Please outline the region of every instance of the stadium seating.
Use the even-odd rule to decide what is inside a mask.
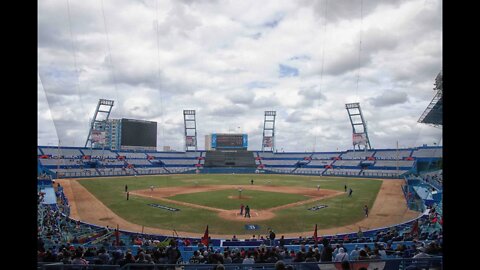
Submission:
[[[62,157],[60,156],[67,157],[76,157],[84,155],[79,151],[81,150],[74,148],[69,148],[61,147],[63,148],[53,147],[39,147],[42,151],[44,155],[50,155],[54,157]]]
[[[119,156],[124,156],[128,159],[145,159],[147,158],[147,154],[145,153],[127,152],[117,152]]]
[[[411,156],[413,157],[420,158],[424,158],[429,157],[427,158],[433,157],[438,158],[442,157],[443,152],[441,147],[423,147],[414,150]]]
[[[368,157],[372,157],[375,153],[375,151],[371,150],[366,151],[360,150],[352,151],[354,150],[349,150],[346,152],[341,154],[343,155],[339,156],[343,159],[365,159]]]
[[[402,150],[377,150],[374,156],[377,159],[383,160],[382,159],[394,160],[398,158],[399,159],[403,159],[411,156],[412,151],[411,149],[407,150]]]
[[[397,161],[397,151],[392,149],[381,149],[365,151],[356,151],[350,150],[342,152],[308,153],[301,153],[297,152],[285,153],[254,151],[252,156],[248,156],[248,163],[246,156],[238,159],[245,160],[236,165],[247,164],[252,165],[267,173],[305,174],[312,175],[328,175],[374,177],[387,177],[396,178],[404,174],[415,172],[416,158],[436,158],[431,156],[441,156],[441,148],[419,147],[420,148],[404,149],[398,151],[398,157],[402,159]],[[198,169],[202,170],[211,166],[205,162],[206,151],[187,152],[115,151],[111,150],[67,147],[40,146],[36,149],[39,156],[39,170],[51,173],[59,172],[65,177],[94,177],[99,175],[107,176],[145,174],[184,173],[194,173]],[[244,153],[251,155],[251,151]],[[224,163],[225,157],[221,157]]]

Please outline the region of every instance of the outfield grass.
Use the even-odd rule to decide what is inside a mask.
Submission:
[[[230,221],[219,218],[216,212],[202,209],[195,209],[171,203],[166,203],[143,197],[130,195],[130,200],[126,201],[124,191],[125,184],[129,186],[129,191],[147,189],[152,185],[157,187],[192,186],[196,182],[200,185],[236,185],[232,192],[232,196],[238,196],[237,185],[250,185],[250,179],[254,179],[254,185],[266,185],[269,180],[272,185],[316,188],[319,183],[322,189],[329,189],[343,191],[345,183],[353,189],[353,196],[341,195],[309,204],[276,211],[273,219],[253,223],[260,226],[262,234],[267,228],[274,228],[277,234],[312,230],[315,224],[324,229],[347,225],[363,219],[363,207],[366,203],[371,209],[382,182],[378,180],[370,179],[354,180],[346,178],[281,175],[179,175],[88,179],[79,181],[87,189],[115,213],[130,222],[151,227],[199,233],[202,233],[208,223],[211,234],[249,234],[254,232],[245,230],[244,226],[252,223],[247,220],[244,222]],[[240,201],[226,199],[228,190],[222,191],[186,194],[174,196],[170,199],[179,200],[225,209],[238,209]],[[270,207],[305,199],[307,197],[300,195],[247,190],[253,194],[252,199],[257,200],[255,204],[257,209]],[[180,209],[180,211],[173,212],[148,206],[149,203],[157,203]],[[306,209],[319,204],[325,204],[329,207],[316,211],[311,211]],[[242,195],[246,194],[244,189]]]

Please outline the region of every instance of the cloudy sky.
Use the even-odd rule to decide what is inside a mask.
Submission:
[[[38,2],[38,145],[57,145],[84,146],[90,124],[99,98],[113,99],[115,103],[110,118],[133,118],[158,122],[158,150],[167,145],[177,150],[184,150],[183,125],[183,109],[196,109],[199,148],[204,150],[204,135],[216,132],[241,132],[249,134],[249,150],[260,150],[265,110],[276,110],[276,146],[279,151],[330,151],[351,149],[352,130],[344,103],[359,102],[368,125],[369,137],[373,148],[395,148],[397,140],[400,147],[441,144],[442,129],[416,122],[435,94],[433,82],[442,67],[442,2],[438,0],[322,0],[274,1],[138,0],[43,0]]]

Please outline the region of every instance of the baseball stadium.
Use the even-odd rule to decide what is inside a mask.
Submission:
[[[262,149],[252,151],[248,149],[248,134],[222,133],[208,135],[209,150],[198,150],[195,110],[184,110],[185,136],[185,152],[173,152],[150,150],[156,145],[148,138],[156,138],[154,123],[122,118],[120,147],[117,151],[106,145],[112,125],[108,117],[115,101],[102,99],[98,103],[85,147],[49,146],[38,146],[38,212],[39,236],[45,249],[59,245],[72,250],[82,248],[92,265],[109,264],[94,252],[110,253],[112,257],[123,254],[160,256],[158,262],[145,267],[152,269],[173,264],[188,268],[208,267],[191,262],[210,264],[225,263],[225,256],[232,258],[232,267],[247,267],[233,264],[235,256],[238,263],[244,263],[244,257],[254,256],[256,267],[275,267],[273,257],[283,256],[283,261],[295,268],[313,267],[306,259],[313,256],[324,257],[327,249],[331,250],[330,259],[351,250],[367,247],[383,254],[373,261],[360,261],[350,258],[353,269],[367,266],[379,269],[406,269],[406,265],[419,265],[423,267],[441,267],[442,210],[442,147],[425,145],[412,148],[372,149],[363,121],[357,124],[352,115],[359,114],[363,118],[359,103],[345,104],[353,130],[353,149],[335,152],[275,152],[275,111],[265,111]],[[418,121],[441,126],[441,99],[436,97]],[[411,251],[413,256],[418,249],[428,249],[432,256],[420,259],[407,259],[399,255]],[[341,263],[325,259],[314,262],[322,269],[339,269]],[[436,79],[437,92],[441,94],[441,72]],[[170,249],[177,249],[176,259],[168,257]],[[139,265],[124,264],[125,269],[135,268]],[[43,267],[48,269],[55,266],[44,262]],[[145,130],[144,134],[138,134],[138,130]]]
[[[361,57],[373,51],[373,47],[390,38],[370,23],[375,12],[390,5],[358,3],[345,5],[361,14],[354,20],[349,18],[339,24],[342,3],[323,1],[306,9],[317,17],[316,27],[325,37],[329,27],[339,27],[348,22],[361,30],[352,36],[354,53],[348,54],[354,63],[346,88],[357,87],[348,98],[339,98],[332,92],[324,95],[322,83],[342,89],[344,81],[334,83],[335,72],[328,62],[340,56],[323,52],[326,41],[336,43],[322,36],[320,52],[316,57],[300,53],[289,58],[272,73],[289,86],[302,79],[298,71],[309,73],[304,63],[314,58],[318,60],[318,88],[299,88],[298,95],[302,96],[297,115],[275,101],[278,97],[269,96],[260,102],[257,94],[277,83],[251,79],[243,86],[249,90],[256,89],[256,94],[231,94],[228,98],[236,101],[235,105],[209,110],[192,101],[195,95],[208,93],[206,89],[174,95],[191,79],[185,70],[185,82],[165,79],[184,72],[171,73],[161,70],[161,61],[172,65],[193,62],[193,54],[172,62],[162,48],[171,42],[160,35],[164,31],[195,40],[193,21],[178,19],[207,8],[197,3],[182,3],[188,6],[161,13],[164,3],[140,0],[154,18],[155,42],[140,50],[154,52],[153,62],[158,61],[158,70],[134,66],[121,70],[130,48],[123,47],[121,53],[110,51],[123,45],[109,41],[119,37],[106,24],[118,17],[105,12],[104,1],[100,2],[102,31],[97,36],[105,39],[106,52],[98,69],[82,63],[90,52],[98,51],[88,42],[95,37],[82,34],[85,29],[97,27],[88,6],[65,0],[66,33],[41,31],[39,44],[40,60],[49,64],[39,64],[39,84],[44,91],[57,137],[48,132],[40,131],[37,149],[37,269],[266,270],[388,270],[443,269],[443,147],[440,140],[426,145],[420,133],[411,136],[418,145],[399,144],[398,138],[410,136],[406,118],[398,121],[384,120],[393,129],[376,130],[375,108],[392,106],[391,118],[400,117],[395,108],[411,106],[405,101],[425,101],[413,121],[418,126],[442,130],[443,75],[436,65],[435,75],[420,84],[434,89],[434,96],[422,93],[413,98],[396,89],[385,91],[380,96],[360,99],[358,93],[360,77],[367,86],[374,77],[387,77],[398,78],[383,70],[375,74],[362,65],[386,63]],[[262,28],[264,32],[243,34],[256,42],[281,28],[289,17],[281,12],[272,12],[275,16],[268,21],[244,23],[253,29]],[[333,113],[324,123],[318,110],[326,99],[348,119],[348,123]],[[311,134],[327,133],[340,125],[347,126],[348,134],[324,135],[329,140],[319,142]],[[68,71],[48,58],[56,54],[63,61],[71,56],[74,69]],[[111,80],[114,90],[107,96],[105,84],[81,95],[82,91],[99,82]],[[287,132],[298,128],[300,121],[316,132],[305,132],[304,138]],[[59,25],[58,18],[45,16],[38,22],[53,29]],[[147,114],[159,107],[161,118],[172,105],[175,109],[165,121]],[[219,80],[224,84],[244,71],[238,68]],[[57,12],[52,1],[42,4],[42,12]],[[264,120],[255,124],[243,123],[237,115]],[[162,89],[173,88],[164,95],[144,90],[148,87]],[[133,26],[117,21],[109,26],[131,30]],[[62,88],[75,89],[65,99],[60,99]],[[139,90],[129,88],[127,80],[138,81]],[[180,151],[167,145],[166,137],[175,145],[180,145]],[[417,0],[406,3],[407,10],[414,9]],[[109,75],[94,78],[87,74],[103,74],[103,67]],[[218,101],[201,96],[208,106]],[[214,34],[228,39],[219,27]],[[211,34],[201,41],[210,47]],[[249,126],[244,130],[232,130],[231,126]],[[396,46],[386,44],[377,54]],[[222,41],[219,47],[223,49],[233,45]],[[62,45],[51,49],[48,45],[58,41]],[[138,13],[136,19],[140,21],[148,13]],[[231,24],[215,17],[211,22]],[[262,15],[245,15],[250,21]],[[88,111],[89,121],[84,117],[80,111]],[[319,146],[336,151],[318,151]],[[387,138],[382,144],[376,142],[380,137]],[[137,33],[146,30],[139,23]],[[406,67],[402,76],[411,75]],[[167,16],[162,25],[159,16]],[[121,93],[116,87],[129,89]],[[213,78],[202,79],[211,82],[219,78]],[[86,124],[84,131],[77,123]],[[219,87],[225,92],[235,90]],[[373,145],[391,145],[378,148]],[[79,21],[80,14],[87,17]],[[59,143],[42,143],[49,140]]]

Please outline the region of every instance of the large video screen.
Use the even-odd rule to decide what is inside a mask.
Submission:
[[[248,138],[246,134],[212,134],[212,148],[247,148],[248,144]]]
[[[132,146],[153,147],[157,147],[157,123],[155,122],[121,118],[121,146]]]

